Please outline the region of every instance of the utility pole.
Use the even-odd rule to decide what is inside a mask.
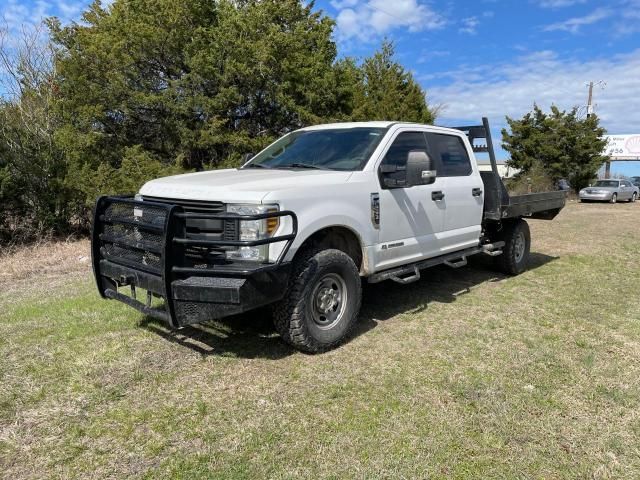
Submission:
[[[603,91],[606,86],[606,82],[601,80],[597,82],[591,81],[587,84],[588,88],[587,114],[587,118],[591,117],[594,113],[593,98],[593,92],[594,86],[600,86]]]
[[[593,94],[594,82],[590,81],[588,85],[588,91],[587,112],[587,116],[586,114],[587,119],[591,117],[594,111],[593,104]],[[610,178],[611,166],[611,162],[607,161],[605,164],[605,177],[606,179]],[[601,86],[603,90],[606,85],[605,81],[600,81],[596,83]]]
[[[593,91],[594,83],[592,80],[588,85],[589,89],[588,93],[587,112],[587,119],[588,117],[589,119],[593,112]]]

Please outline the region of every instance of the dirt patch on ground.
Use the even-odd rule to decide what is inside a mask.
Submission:
[[[47,290],[58,284],[65,283],[70,280],[88,275],[91,267],[89,240],[73,240],[71,241],[48,241],[21,248],[13,248],[8,251],[0,253],[0,297],[10,294],[14,295],[26,288],[33,294],[34,290]]]

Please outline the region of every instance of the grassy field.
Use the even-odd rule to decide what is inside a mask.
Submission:
[[[85,242],[38,247],[0,257],[0,474],[5,478],[583,478],[637,478],[640,474],[640,205],[571,205],[553,222],[531,221],[533,261],[531,270],[516,278],[506,278],[486,269],[482,262],[456,271],[444,268],[428,271],[420,282],[406,287],[389,283],[366,287],[359,327],[351,341],[337,350],[316,357],[297,353],[281,343],[263,314],[173,332],[118,303],[99,300],[90,276]]]

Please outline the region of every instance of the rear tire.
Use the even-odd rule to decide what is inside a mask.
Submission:
[[[523,219],[518,219],[517,221],[508,223],[504,225],[503,229],[499,234],[498,240],[504,241],[503,254],[494,258],[496,268],[501,272],[510,275],[517,275],[526,270],[529,261],[531,238],[528,224]]]
[[[336,347],[346,339],[355,325],[361,304],[362,290],[358,269],[351,257],[338,249],[310,250],[302,254],[294,263],[287,294],[274,308],[274,326],[284,341],[300,351],[311,353],[319,353]]]
[[[611,198],[610,201],[611,204],[613,204],[617,203],[617,195],[618,194],[614,193]]]

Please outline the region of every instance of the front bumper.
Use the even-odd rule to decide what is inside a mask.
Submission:
[[[211,277],[193,276],[171,282],[169,294],[155,276],[101,259],[99,269],[98,287],[103,297],[120,301],[147,315],[161,320],[174,328],[237,314],[263,306],[279,300],[284,296],[289,278],[290,264],[284,264],[275,269],[239,277]],[[164,308],[152,308],[151,297],[160,297],[164,299]],[[149,301],[142,302],[137,300],[138,289],[146,289]],[[122,293],[123,288],[130,291],[129,295]]]
[[[293,212],[277,212],[260,215],[199,214],[186,213],[179,206],[146,201],[142,202],[120,197],[102,197],[97,201],[92,234],[92,263],[99,292],[102,297],[120,301],[150,316],[164,321],[174,328],[240,313],[280,300],[284,295],[287,287],[291,265],[283,260],[297,233],[297,220]],[[232,240],[191,240],[186,234],[185,219],[222,219],[229,221],[255,220],[272,217],[289,216],[292,220],[292,230],[290,234],[252,242]],[[204,258],[211,256],[209,249],[272,243],[287,242],[277,262],[270,264],[253,264],[246,262],[231,262],[227,260],[190,260],[189,247],[207,252]],[[152,307],[153,296],[164,299],[163,307]],[[144,302],[138,300],[138,288],[146,291]],[[123,294],[123,287],[130,291],[130,295]]]
[[[579,194],[579,198],[580,200],[603,201],[607,201],[611,200],[612,196],[612,192],[602,193],[592,193],[580,192]]]

